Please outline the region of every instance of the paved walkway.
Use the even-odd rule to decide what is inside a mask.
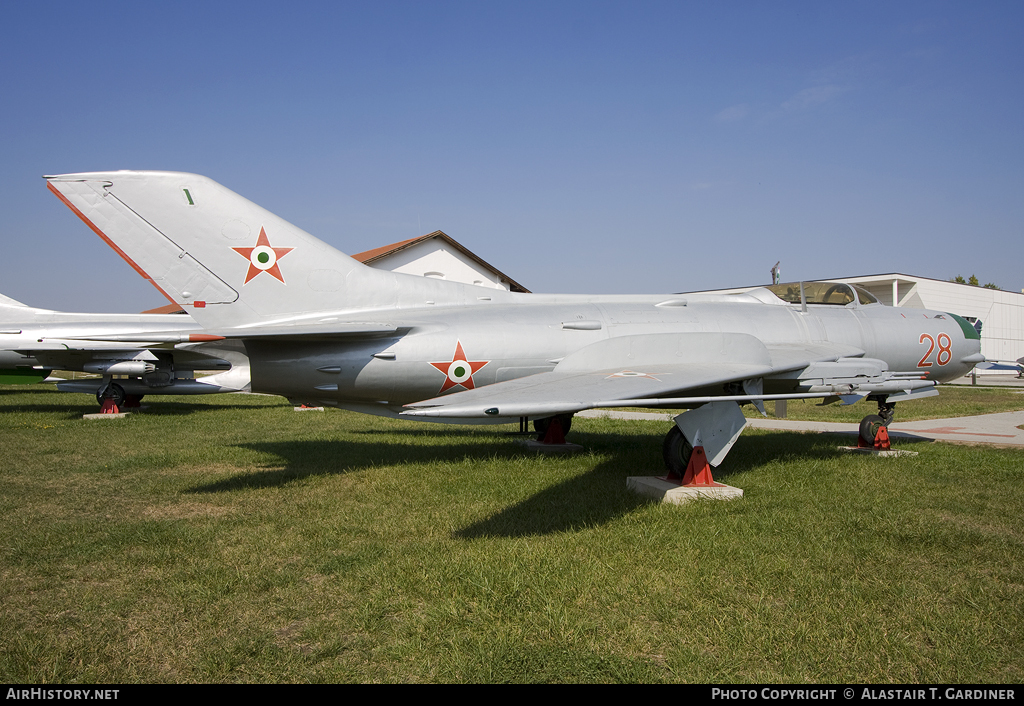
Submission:
[[[1024,411],[975,416],[905,422],[893,422],[888,429],[892,437],[912,438],[975,444],[992,444],[1024,447],[1024,430],[1017,427],[1024,425]],[[814,422],[766,418],[748,418],[748,427],[783,430],[842,433],[854,435],[858,434],[859,423]],[[606,410],[588,410],[576,414],[581,417],[659,420],[670,421],[674,415],[654,412],[630,412]]]
[[[1020,378],[1015,374],[981,374],[977,375],[976,381],[969,375],[946,384],[953,385],[962,385],[982,387],[1012,387],[1020,389],[1024,389],[1024,378]]]

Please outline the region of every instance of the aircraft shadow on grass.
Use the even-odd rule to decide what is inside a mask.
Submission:
[[[503,443],[468,443],[456,441],[450,431],[438,430],[446,439],[443,444],[423,445],[410,438],[409,444],[397,444],[381,441],[314,440],[243,443],[237,447],[275,456],[283,462],[284,467],[236,475],[230,478],[193,488],[192,492],[223,492],[249,488],[275,488],[306,477],[345,474],[380,466],[471,459],[489,460],[506,458],[510,460],[520,458],[526,453],[520,446]],[[430,434],[421,430],[410,432],[419,437]]]
[[[648,504],[647,500],[626,490],[626,477],[637,475],[664,475],[662,459],[652,455],[649,434],[578,434],[571,439],[596,455],[607,457],[588,471],[545,488],[453,533],[454,538],[469,539],[491,536],[514,537],[557,533],[601,526]],[[510,442],[504,433],[494,436],[494,443],[459,443],[451,439],[440,445],[402,444],[354,441],[289,441],[243,444],[241,448],[275,456],[284,461],[284,467],[248,473],[192,488],[190,492],[209,493],[277,487],[311,476],[350,473],[377,466],[479,459],[483,461],[532,457],[536,454]],[[745,437],[722,467],[714,470],[716,479],[727,483],[729,478],[760,469],[768,461],[789,457],[796,459],[833,457],[840,454],[835,436],[786,432]],[[452,431],[402,430],[411,436],[452,435]],[[392,430],[357,432],[368,435],[397,433]],[[536,456],[539,464],[552,458]]]
[[[625,479],[629,476],[663,476],[665,472],[661,458],[646,458],[647,463],[624,464],[622,459],[611,458],[588,473],[549,487],[522,501],[455,532],[452,536],[468,539],[492,536],[513,537],[571,531],[602,525],[647,504],[649,501],[626,490]],[[835,436],[789,432],[775,432],[771,434],[744,437],[730,455],[727,462],[713,471],[716,481],[729,483],[731,478],[750,472],[758,472],[766,462],[788,457],[794,459],[829,458],[844,454],[838,450]],[[623,436],[641,449],[651,446],[648,439]],[[595,446],[608,435],[593,435]],[[582,442],[585,447],[589,439],[583,438]],[[608,445],[616,445],[613,438]]]

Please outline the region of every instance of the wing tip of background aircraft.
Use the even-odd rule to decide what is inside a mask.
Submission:
[[[34,308],[19,301],[13,299],[2,294],[0,294],[0,307],[21,308]]]

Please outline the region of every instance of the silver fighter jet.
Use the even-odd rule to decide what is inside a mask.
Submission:
[[[145,394],[203,394],[244,391],[248,385],[248,362],[240,344],[209,334],[187,316],[160,314],[102,314],[61,312],[31,307],[0,294],[0,381],[7,383],[32,383],[42,381],[53,370],[77,371],[98,374],[102,377],[59,382],[58,390],[94,394],[101,405],[107,399],[116,407],[136,404]],[[196,369],[225,371],[204,378],[194,379]]]
[[[841,283],[786,283],[739,294],[641,295],[552,295],[516,293],[369,268],[208,178],[192,174],[123,171],[47,176],[49,188],[139,272],[212,334],[242,342],[250,362],[252,391],[282,395],[294,401],[393,417],[459,423],[506,423],[533,419],[537,429],[567,431],[574,413],[590,408],[632,406],[690,409],[678,416],[664,443],[666,465],[677,473],[685,468],[693,446],[702,445],[712,465],[719,465],[745,424],[739,404],[814,396],[847,403],[866,397],[878,403],[879,414],[864,418],[870,428],[889,423],[896,402],[937,394],[934,384],[964,375],[982,358],[978,333],[961,317],[945,312],[884,307],[863,291]]]

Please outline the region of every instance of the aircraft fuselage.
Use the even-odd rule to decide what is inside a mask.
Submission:
[[[397,412],[405,404],[552,370],[564,356],[606,338],[644,334],[719,332],[751,334],[766,344],[838,342],[864,351],[864,357],[885,360],[891,371],[916,372],[934,381],[948,381],[966,374],[975,364],[964,360],[980,352],[980,339],[970,338],[956,318],[943,312],[872,305],[838,306],[810,305],[805,312],[797,305],[758,302],[728,295],[625,297],[558,297],[546,302],[544,295],[517,295],[515,302],[363,313],[371,320],[387,320],[399,326],[399,333],[351,342],[328,340],[278,343],[253,339],[246,341],[254,391],[282,395],[301,402],[342,406],[355,403]],[[765,392],[792,391],[795,379],[765,379]],[[658,373],[654,370],[635,370],[639,373]]]

